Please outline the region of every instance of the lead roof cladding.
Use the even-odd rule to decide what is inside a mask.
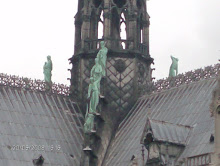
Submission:
[[[145,125],[147,121],[147,116],[150,110],[151,119],[159,121],[165,121],[174,124],[187,126],[192,127],[188,141],[187,141],[185,149],[179,159],[189,157],[195,156],[208,153],[213,152],[214,148],[214,144],[209,142],[210,137],[214,132],[214,118],[210,116],[209,108],[212,98],[212,93],[217,84],[217,78],[210,78],[187,84],[183,84],[183,85],[159,92],[154,93],[148,96],[141,97],[132,109],[129,114],[125,119],[119,126],[119,128],[109,147],[108,153],[104,162],[104,166],[125,166],[129,165],[132,156],[135,155],[138,159],[141,164],[142,152],[141,153],[142,146],[140,143],[142,135]],[[146,160],[147,152],[146,148],[144,152],[145,158],[145,162]]]
[[[29,166],[33,165],[32,160],[38,158],[41,154],[45,159],[44,166],[78,166],[80,162],[81,153],[83,138],[82,133],[83,117],[76,103],[72,102],[68,97],[53,94],[49,95],[43,92],[38,92],[23,90],[20,88],[15,88],[3,86],[0,86],[0,162],[0,166]]]
[[[153,135],[154,141],[162,142],[166,142],[173,143],[179,145],[186,145],[187,139],[190,133],[191,128],[187,126],[179,125],[178,125],[171,123],[160,121],[156,121],[149,118],[148,117],[149,124],[148,121],[146,126],[150,125],[149,126],[151,129]],[[142,136],[141,141],[142,142],[147,133],[144,130],[143,134],[143,138]]]

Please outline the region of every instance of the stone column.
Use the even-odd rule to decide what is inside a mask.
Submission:
[[[83,15],[82,31],[82,36],[81,34],[82,42],[82,48],[85,48],[85,40],[89,38],[90,26],[90,15]]]
[[[76,53],[80,50],[81,46],[81,30],[82,22],[78,19],[76,17],[75,26],[75,43],[74,41],[75,45],[75,53]]]
[[[143,40],[143,44],[147,46],[147,51],[146,49],[148,56],[149,54],[149,26],[150,24],[149,19],[148,21],[144,21],[143,24],[143,33],[142,31],[143,35],[142,33]]]
[[[110,40],[107,39],[111,36],[111,9],[110,11],[111,4],[110,0],[104,0],[104,8],[103,13],[104,21],[103,28],[104,26],[104,31],[103,35],[105,40],[107,41],[106,46],[109,48],[111,48],[111,44]]]
[[[133,13],[129,15],[128,18],[128,23],[129,21],[128,25],[127,30],[128,28],[128,34],[127,39],[132,41],[129,46],[129,49],[133,49],[136,48],[137,44],[137,38],[138,40],[137,31],[137,14],[135,13]]]

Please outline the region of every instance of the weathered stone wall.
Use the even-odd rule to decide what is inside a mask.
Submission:
[[[212,164],[218,166],[220,165],[220,71],[218,71],[218,84],[214,92],[213,93],[213,100],[211,106],[210,104],[210,109],[212,116],[216,117],[215,118],[215,131],[214,138],[215,148],[215,152],[212,156]]]

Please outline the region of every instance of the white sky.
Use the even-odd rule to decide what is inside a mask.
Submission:
[[[58,83],[70,84],[66,79],[70,77],[70,73],[66,70],[71,67],[67,59],[73,55],[74,49],[74,16],[77,10],[77,0],[0,0],[0,73],[4,73],[39,79],[43,79],[43,65],[46,60],[46,55],[51,55],[54,67],[52,80]],[[173,55],[179,59],[179,71],[180,73],[195,69],[209,65],[216,64],[220,58],[220,0],[150,0],[148,3],[148,12],[151,16],[150,37],[150,51],[151,55],[155,60],[155,66],[156,70],[153,76],[158,79],[167,77],[171,62],[170,55]]]

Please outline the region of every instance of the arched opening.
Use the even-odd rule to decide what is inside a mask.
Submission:
[[[126,24],[125,14],[123,13],[122,13],[120,19],[120,36],[121,40],[127,40]],[[123,49],[127,48],[126,47],[126,45],[125,41],[121,41],[123,42],[121,44]]]
[[[104,30],[104,25],[103,27],[104,22],[103,11],[102,9],[98,23],[98,39],[102,39],[103,38]]]
[[[121,8],[126,4],[126,0],[113,0],[116,5],[120,8]]]
[[[141,29],[141,43],[143,43],[143,29]]]
[[[138,25],[138,30],[137,28],[138,33],[137,31],[138,38],[140,43],[143,43],[143,36],[144,38],[143,33],[143,15],[141,14],[139,18]]]

